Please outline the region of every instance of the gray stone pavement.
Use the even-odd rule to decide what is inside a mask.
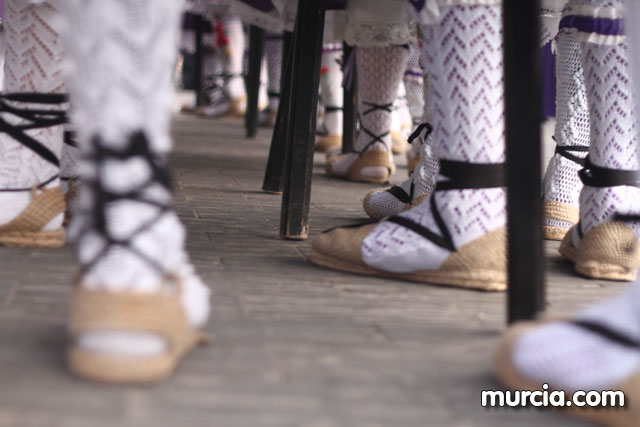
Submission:
[[[171,380],[152,387],[106,386],[84,382],[71,377],[64,368],[65,328],[70,278],[75,270],[71,247],[51,251],[0,248],[0,427],[205,426],[290,427],[377,426],[562,426],[579,424],[550,411],[483,409],[480,404],[480,390],[498,388],[491,375],[490,362],[495,345],[505,326],[505,294],[489,294],[349,275],[317,268],[307,261],[311,241],[289,242],[278,239],[280,197],[260,192],[270,133],[263,129],[255,140],[246,140],[239,119],[207,120],[176,115],[174,129],[176,148],[171,160],[174,169],[176,207],[189,232],[189,252],[199,272],[212,289],[212,315],[207,327],[216,342],[189,355]],[[369,185],[332,180],[323,175],[323,157],[316,154],[311,213],[311,236],[329,227],[364,218],[361,201]],[[550,316],[565,316],[596,301],[620,292],[629,285],[579,279],[556,253],[557,244],[548,242],[548,311]],[[405,178],[407,169],[401,166],[394,180]]]

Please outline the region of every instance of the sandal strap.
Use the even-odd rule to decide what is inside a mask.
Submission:
[[[408,141],[411,144],[416,139],[426,130],[425,137],[424,135],[423,141],[428,139],[428,137],[432,134],[433,130],[433,126],[429,123],[428,122],[424,122],[424,123],[419,124],[412,134],[409,136]]]
[[[42,108],[12,106],[12,103],[39,104],[43,107],[60,105],[68,102],[68,97],[64,94],[57,94],[24,92],[22,93],[8,93],[0,94],[0,131],[10,136],[17,142],[28,148],[46,161],[57,167],[60,166],[59,159],[50,149],[25,132],[29,130],[38,129],[67,124],[67,117],[65,109],[49,110]],[[2,113],[11,115],[23,119],[25,123],[16,125],[5,120]]]
[[[343,107],[327,105],[325,107],[324,105],[324,110],[325,114],[332,113],[341,112],[343,111]]]
[[[81,263],[81,270],[88,271],[114,246],[122,247],[132,253],[158,271],[161,276],[168,276],[169,272],[155,260],[149,257],[130,244],[137,235],[145,232],[171,210],[170,201],[162,202],[151,200],[145,196],[146,190],[156,185],[160,186],[170,192],[170,177],[165,162],[152,152],[147,137],[143,131],[132,133],[124,149],[115,149],[106,147],[99,136],[94,137],[92,145],[94,152],[89,159],[98,165],[98,172],[94,178],[85,180],[84,184],[92,188],[94,196],[92,211],[85,214],[93,220],[87,224],[85,229],[79,231],[80,235],[97,231],[106,242],[103,248],[89,260]],[[132,190],[125,192],[114,192],[102,180],[101,165],[110,160],[124,160],[135,157],[139,157],[145,161],[150,173],[149,179]],[[125,237],[114,237],[108,229],[106,213],[109,204],[129,200],[153,206],[158,208],[158,213]]]
[[[430,202],[430,207],[432,215],[441,234],[437,234],[412,220],[396,215],[387,220],[409,229],[426,238],[436,245],[453,252],[457,251],[450,232],[439,211],[436,201],[435,193],[442,191],[471,189],[494,188],[504,187],[506,181],[504,163],[490,164],[478,164],[447,160],[440,160],[440,175],[449,179],[438,181]]]
[[[555,154],[557,154],[582,166],[586,165],[585,164],[585,158],[579,157],[571,153],[589,153],[589,146],[564,146],[556,145]]]
[[[346,175],[350,175],[356,172],[356,169],[360,170],[365,167],[372,166],[381,166],[386,167],[391,173],[395,170],[395,166],[390,159],[390,154],[386,151],[367,151],[360,153],[360,157],[350,166]]]
[[[366,133],[366,134],[373,139],[359,152],[357,152],[360,156],[364,153],[371,147],[375,144],[379,142],[385,145],[383,138],[389,135],[391,131],[387,131],[381,134],[375,134],[366,128],[362,124],[362,120],[359,120],[360,124],[360,130]],[[383,104],[377,104],[365,101],[363,101],[362,104],[371,108],[363,112],[361,116],[365,116],[375,111],[385,111],[389,113],[393,112],[393,103]]]
[[[267,91],[267,94],[268,98],[279,98],[281,97],[281,93],[278,91],[279,92],[273,91]]]
[[[410,187],[410,192],[408,193],[401,187],[397,185],[385,190],[387,192],[393,196],[401,202],[405,204],[410,204],[413,200],[414,193],[415,187],[413,180]]]
[[[631,186],[640,188],[640,170],[616,170],[594,165],[591,161],[589,155],[585,159],[585,164],[583,169],[579,171],[579,176],[583,184],[587,186],[601,188],[605,187],[626,186]]]
[[[636,349],[640,348],[640,340],[634,339],[621,333],[621,332],[615,330],[608,326],[592,320],[574,320],[569,323],[585,330],[598,335],[618,344]]]

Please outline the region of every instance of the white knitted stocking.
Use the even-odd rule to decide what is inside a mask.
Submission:
[[[343,93],[342,82],[343,74],[340,65],[342,58],[342,46],[338,44],[324,44],[323,48],[321,70],[321,77],[320,81],[322,102],[325,109],[323,124],[325,132],[330,135],[342,135],[343,127],[343,112],[341,109],[343,106]]]
[[[208,316],[208,291],[195,274],[184,250],[184,229],[170,205],[171,196],[163,178],[163,163],[171,144],[169,133],[169,113],[173,99],[171,76],[176,52],[180,3],[172,0],[66,0],[64,4],[66,22],[64,36],[69,59],[67,82],[74,107],[73,120],[82,157],[81,179],[88,184],[81,190],[72,226],[76,235],[78,256],[85,269],[81,282],[86,288],[113,291],[153,292],[158,290],[168,273],[177,276],[183,285],[181,297],[189,320],[194,325],[202,325]],[[92,350],[123,354],[147,354],[162,351],[167,343],[158,337],[147,334],[107,331],[84,334],[78,344]],[[134,192],[134,197],[123,196]]]
[[[57,31],[50,25],[57,11],[55,3],[49,1],[36,3],[28,0],[7,0],[4,4],[4,40],[6,47],[4,88],[7,93],[24,92],[53,93],[64,93],[64,86],[61,69],[62,48]],[[5,133],[0,133],[0,189],[31,188],[49,180],[59,174],[59,168],[20,143]],[[31,198],[29,190],[22,192],[0,192],[0,224],[6,223],[13,219],[29,205]],[[63,125],[30,130],[24,132],[38,141],[60,159],[64,131]],[[28,105],[6,101],[17,108],[24,108],[62,110],[65,106],[44,106],[40,104]],[[58,215],[44,230],[48,231],[58,229],[62,223],[62,215]],[[4,113],[3,118],[13,124],[23,124],[24,120],[10,114]],[[45,187],[52,188],[60,185],[59,179],[55,179]]]
[[[580,43],[574,39],[569,32],[563,31],[557,37],[557,94],[556,101],[557,109],[555,135],[556,142],[559,147],[589,147],[590,133],[589,111],[583,73]],[[573,206],[577,209],[579,205],[579,197],[582,184],[578,176],[578,171],[582,168],[579,164],[559,154],[555,154],[550,160],[544,179],[544,202],[557,202]],[[573,224],[558,219],[544,218],[545,225],[554,227],[567,228]],[[586,152],[572,151],[567,153],[583,160],[586,156]]]
[[[443,9],[440,23],[425,28],[425,43],[429,58],[426,65],[430,80],[429,102],[434,106],[434,125],[433,147],[437,158],[474,163],[499,163],[504,161],[504,132],[502,31],[501,10],[500,6],[457,6]],[[412,231],[390,222],[381,222],[363,242],[362,255],[365,263],[379,269],[399,273],[438,269],[451,253]],[[481,190],[453,190],[434,193],[439,210],[457,248],[505,224],[505,192],[502,188]],[[435,232],[440,233],[430,209],[429,197],[422,204],[400,215]]]

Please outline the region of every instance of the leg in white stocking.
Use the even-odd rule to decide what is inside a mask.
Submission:
[[[333,43],[325,43],[323,47],[320,84],[321,92],[321,97],[324,108],[324,116],[322,126],[318,133],[318,137],[315,144],[315,149],[318,151],[330,152],[340,148],[342,144],[343,118],[343,90],[342,86],[343,74],[340,64],[343,52],[342,45]]]
[[[560,248],[562,254],[576,263],[576,271],[589,277],[617,280],[635,280],[640,262],[640,249],[636,239],[640,229],[637,221],[616,221],[620,215],[632,215],[640,213],[640,190],[632,172],[639,169],[639,149],[636,122],[635,104],[633,100],[627,48],[620,25],[614,25],[619,33],[604,35],[589,33],[585,34],[578,28],[568,28],[575,39],[582,42],[582,58],[586,90],[590,114],[590,143],[589,156],[581,176],[584,186],[580,195],[580,221],[565,237]],[[596,22],[603,16],[623,16],[623,4],[622,0],[575,0],[568,4],[569,13],[574,13],[584,21]],[[621,20],[613,20],[614,24],[620,24]]]
[[[501,8],[497,6],[457,6],[443,9],[440,23],[427,29],[426,45],[434,59],[426,66],[430,79],[429,101],[433,103],[435,124],[432,147],[441,163],[436,191],[418,206],[380,223],[357,229],[338,229],[321,235],[314,241],[312,259],[315,263],[345,270],[393,276],[406,279],[489,290],[503,290],[506,284],[505,243],[504,236],[505,214],[505,194],[500,177],[504,153],[503,69]],[[335,247],[346,240],[346,247]],[[341,263],[331,263],[339,258]]]
[[[167,375],[181,355],[173,352],[188,348],[196,337],[192,331],[204,324],[209,313],[208,290],[195,274],[184,250],[184,229],[170,205],[170,196],[164,163],[170,147],[169,116],[173,95],[171,76],[174,60],[180,4],[172,0],[147,0],[79,1],[65,1],[65,40],[70,64],[67,79],[73,105],[73,120],[83,161],[80,168],[83,184],[72,223],[83,273],[76,289],[72,313],[71,332],[75,339],[70,358],[71,368],[80,375],[107,381],[150,381]],[[156,361],[132,368],[128,356]],[[98,373],[95,368],[94,360],[102,360],[114,369]],[[162,317],[173,319],[174,327],[162,323]],[[100,316],[108,309],[111,315]],[[136,301],[136,310],[130,307]]]
[[[64,243],[64,233],[61,229],[64,207],[60,192],[59,163],[63,141],[65,105],[61,94],[64,90],[61,68],[62,51],[58,33],[49,25],[57,11],[52,2],[35,3],[25,0],[7,0],[4,5],[6,56],[4,85],[7,95],[2,98],[0,109],[1,120],[6,123],[0,137],[0,227],[0,243],[33,246],[59,246]],[[28,205],[41,210],[34,225],[27,227],[24,223],[23,215],[29,216]],[[24,98],[20,93],[33,93]],[[45,110],[51,113],[36,112]]]
[[[359,113],[361,120],[361,128],[354,145],[355,152],[327,159],[327,172],[331,175],[342,177],[355,181],[386,183],[395,169],[391,152],[391,137],[390,132],[392,107],[398,92],[398,88],[405,70],[408,56],[408,49],[404,46],[390,46],[388,47],[358,47],[356,53],[358,76],[358,89]]]

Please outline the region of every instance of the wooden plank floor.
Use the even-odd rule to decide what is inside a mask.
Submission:
[[[177,115],[174,127],[176,150],[172,157],[176,188],[176,207],[189,232],[189,251],[197,269],[211,287],[213,310],[207,328],[216,343],[193,353],[169,382],[152,387],[103,386],[76,380],[64,370],[65,326],[70,278],[75,268],[71,248],[48,251],[0,248],[0,427],[227,426],[267,427],[400,426],[551,426],[578,425],[549,411],[482,409],[479,391],[498,387],[490,374],[490,359],[505,322],[505,295],[474,292],[349,275],[316,268],[307,261],[311,242],[287,242],[278,239],[280,197],[260,192],[270,133],[263,129],[256,140],[245,140],[241,122],[233,119],[212,121]],[[328,179],[322,172],[322,156],[316,156],[311,215],[311,237],[326,228],[364,218],[360,200],[371,186]],[[548,307],[551,315],[565,316],[591,303],[623,291],[628,285],[578,279],[556,253],[557,244],[548,243],[549,273]],[[394,180],[401,181],[407,173],[401,166]]]

